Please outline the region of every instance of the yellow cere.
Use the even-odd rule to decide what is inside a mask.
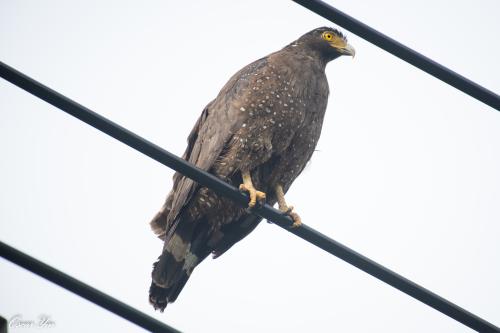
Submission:
[[[327,41],[328,41],[331,46],[333,47],[340,48],[344,48],[346,45],[347,44],[345,40],[332,32],[327,31],[322,34],[322,38]]]

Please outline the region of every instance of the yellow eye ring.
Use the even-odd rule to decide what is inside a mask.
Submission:
[[[330,32],[325,32],[322,34],[322,38],[327,41],[332,41],[333,39],[333,34]]]

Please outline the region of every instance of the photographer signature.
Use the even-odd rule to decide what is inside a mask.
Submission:
[[[51,328],[55,326],[55,322],[51,319],[49,315],[44,314],[40,314],[36,320],[30,319],[24,319],[22,314],[16,314],[9,319],[9,327],[12,328]]]

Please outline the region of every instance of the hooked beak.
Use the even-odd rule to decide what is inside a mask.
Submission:
[[[349,55],[353,57],[354,59],[355,53],[355,49],[349,44],[347,44],[343,47],[338,49],[341,54],[344,55]]]

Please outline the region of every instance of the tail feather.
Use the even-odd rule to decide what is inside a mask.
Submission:
[[[203,221],[182,221],[190,223],[179,223],[175,231],[166,240],[163,251],[157,261],[153,264],[152,281],[149,292],[149,300],[153,307],[163,312],[168,304],[174,302],[185,285],[195,267],[209,255],[210,251],[207,245],[208,229],[208,224]],[[193,231],[193,226],[197,226]]]
[[[160,239],[164,240],[165,238],[166,227],[167,225],[168,210],[164,209],[167,208],[164,206],[155,216],[150,222],[150,226],[154,234],[158,236]]]
[[[189,278],[189,276],[186,271],[180,269],[176,275],[176,279],[174,283],[167,287],[163,287],[155,283],[155,278],[153,277],[152,282],[149,291],[149,301],[153,306],[155,310],[159,309],[162,313],[168,304],[175,301],[185,285]],[[161,256],[158,261],[154,263],[153,268],[153,276],[162,270],[157,266],[161,261]]]
[[[176,260],[171,253],[165,251],[158,259],[153,265],[152,279],[157,286],[165,288],[168,288],[175,284],[179,279],[182,274],[184,265],[184,260],[180,261]]]

